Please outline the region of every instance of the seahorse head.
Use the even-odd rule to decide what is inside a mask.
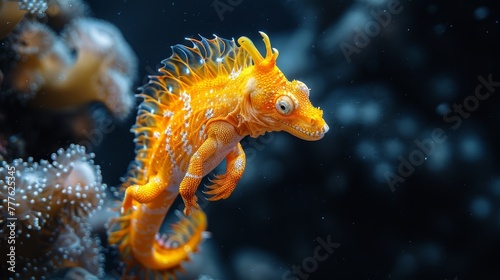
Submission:
[[[278,50],[271,48],[271,44],[268,36],[264,33],[260,32],[266,47],[266,57],[262,56],[249,38],[245,37],[239,37],[238,42],[243,49],[247,51],[252,58],[254,66],[248,76],[243,92],[248,96],[249,104],[245,110],[250,134],[258,135],[267,131],[285,131],[295,136],[305,140],[320,140],[329,128],[322,116],[323,112],[319,107],[317,108],[312,105],[309,99],[309,89],[303,82],[295,80],[289,81],[276,65],[276,60],[279,54]]]

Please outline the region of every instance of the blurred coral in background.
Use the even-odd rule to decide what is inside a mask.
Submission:
[[[6,239],[11,229],[9,218],[15,218],[16,232],[15,242],[17,259],[17,276],[23,279],[46,276],[55,270],[67,267],[80,266],[90,271],[96,275],[102,275],[102,258],[99,239],[91,236],[91,227],[87,219],[95,212],[101,210],[106,194],[99,167],[95,165],[92,160],[93,155],[87,155],[83,146],[71,145],[67,150],[61,149],[51,157],[52,162],[43,160],[38,163],[31,158],[26,161],[18,158],[9,164],[4,161],[0,169],[0,197],[2,201],[0,223],[1,245],[7,244]],[[8,262],[6,254],[2,254],[2,271],[7,271],[6,265]]]
[[[0,206],[0,246],[5,253],[11,246],[8,237],[15,233],[16,273],[11,276],[21,279],[50,279],[54,277],[90,279],[103,276],[104,256],[99,237],[104,231],[104,219],[99,219],[100,223],[91,223],[90,217],[96,212],[104,213],[106,192],[106,186],[102,181],[100,167],[93,163],[93,153],[87,153],[84,145],[90,149],[101,142],[88,139],[104,123],[109,127],[114,120],[123,120],[128,116],[135,104],[132,86],[136,75],[136,56],[117,28],[108,22],[89,17],[89,9],[83,2],[75,0],[51,0],[47,1],[0,1],[0,198],[3,202]],[[0,266],[3,276],[8,270],[8,255],[2,253]]]
[[[2,47],[2,55],[0,61],[1,82],[0,87],[0,125],[0,156],[6,159],[30,156],[38,157],[54,151],[63,143],[80,142],[85,140],[85,135],[81,135],[81,131],[91,131],[97,122],[110,117],[92,104],[100,104],[116,119],[121,120],[127,117],[134,106],[132,87],[136,74],[137,58],[117,28],[108,22],[88,17],[88,7],[80,1],[58,1],[19,1],[19,3],[8,1],[0,1],[0,12]],[[55,125],[62,127],[58,132],[45,133]],[[21,139],[16,135],[25,135]]]

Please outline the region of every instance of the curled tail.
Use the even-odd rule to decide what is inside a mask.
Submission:
[[[190,255],[198,250],[198,247],[202,241],[207,224],[206,215],[202,210],[195,211],[187,218],[177,210],[176,214],[181,220],[171,225],[170,230],[165,234],[158,233],[168,208],[160,208],[152,209],[145,204],[136,208],[136,210],[130,210],[126,213],[112,221],[111,231],[108,240],[111,245],[115,244],[118,248],[126,266],[125,276],[134,276],[138,279],[176,279],[175,273],[178,271],[183,271],[182,262],[190,260]]]

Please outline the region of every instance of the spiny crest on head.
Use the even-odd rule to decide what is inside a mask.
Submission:
[[[266,50],[266,55],[267,56],[263,57],[253,43],[248,37],[243,36],[238,39],[238,42],[242,48],[246,50],[250,55],[256,67],[265,69],[270,70],[275,66],[279,53],[277,49],[271,47],[271,43],[268,35],[263,32],[259,32],[263,38],[265,44]]]

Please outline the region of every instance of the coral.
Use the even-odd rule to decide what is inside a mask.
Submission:
[[[34,14],[43,15],[47,8],[47,4],[45,0],[20,0],[18,1],[19,9],[28,11],[29,13]]]
[[[0,178],[5,178],[8,167],[14,167],[16,171],[14,178],[17,178],[15,196],[18,206],[15,213],[18,219],[26,223],[27,228],[40,230],[40,226],[45,223],[47,219],[71,219],[73,215],[82,216],[88,216],[101,207],[103,203],[105,185],[101,184],[101,176],[99,167],[94,165],[91,159],[93,155],[86,155],[84,147],[75,145],[71,145],[67,150],[60,149],[57,153],[52,154],[52,163],[42,160],[39,164],[30,159],[25,162],[19,159],[13,161],[9,166],[5,161],[0,169]],[[3,185],[0,195],[3,201],[2,210],[6,206],[8,182],[0,179],[0,185]],[[2,211],[2,216],[6,215],[6,211]]]
[[[47,8],[47,4],[45,0],[32,0],[34,1],[24,0],[14,1],[0,0],[0,39],[2,39],[8,35],[25,16],[27,14],[31,14],[39,17],[44,15]]]
[[[8,218],[17,218],[16,233],[16,244],[20,244],[18,255],[21,263],[25,264],[25,269],[19,272],[22,277],[36,276],[40,273],[47,273],[58,268],[80,266],[99,276],[102,272],[100,265],[102,258],[99,250],[100,242],[90,236],[91,227],[86,220],[96,211],[100,209],[103,204],[105,185],[101,183],[101,176],[99,167],[94,165],[92,160],[93,154],[87,155],[83,146],[71,145],[67,150],[60,149],[57,153],[52,154],[52,162],[43,160],[38,163],[29,158],[26,162],[18,158],[10,164],[3,162],[0,168],[0,198],[2,199],[0,223],[1,227],[0,233],[3,237],[7,237],[7,225]],[[5,238],[1,238],[2,245],[7,243]],[[8,201],[15,202],[15,206],[9,205]]]
[[[88,7],[82,0],[30,0],[10,1],[0,0],[0,160],[11,161],[16,158],[26,158],[30,156],[38,160],[60,148],[62,143],[80,143],[91,149],[101,142],[91,138],[95,133],[111,126],[110,113],[117,121],[128,117],[135,103],[132,87],[137,73],[137,61],[136,56],[117,28],[108,22],[88,17],[90,12]]]
[[[82,0],[28,0],[10,1],[0,0],[0,201],[0,247],[6,252],[10,235],[15,236],[16,254],[16,272],[7,276],[22,279],[84,279],[96,279],[103,276],[103,257],[99,238],[94,237],[97,231],[104,236],[104,223],[108,217],[102,208],[106,195],[100,169],[92,160],[95,155],[87,153],[83,146],[68,144],[77,143],[91,148],[100,144],[105,134],[114,129],[112,118],[122,120],[128,116],[135,104],[132,88],[137,72],[137,57],[118,29],[110,23],[89,17],[89,8]],[[4,253],[0,258],[0,270],[7,272],[7,257]],[[15,220],[15,230],[11,231],[6,225]]]
[[[55,189],[51,195],[52,205],[52,211],[62,207],[71,215],[86,216],[92,214],[95,210],[99,210],[103,203],[103,199],[105,196],[104,189],[105,185],[101,184],[102,179],[99,167],[92,163],[93,154],[85,155],[85,149],[81,146],[71,145],[68,150],[59,149],[57,153],[52,154],[52,163],[45,176],[45,180],[52,182],[53,189]],[[52,166],[54,170],[51,170]]]
[[[0,247],[6,252],[10,242],[9,236],[15,236],[16,254],[16,272],[9,277],[24,279],[83,278],[88,279],[102,277],[104,260],[100,239],[94,236],[96,229],[104,233],[104,219],[90,220],[96,211],[103,213],[102,208],[106,195],[100,169],[91,159],[95,156],[86,152],[84,147],[67,143],[88,143],[89,147],[101,144],[94,137],[97,132],[106,131],[113,127],[110,114],[116,119],[126,119],[135,104],[132,86],[137,73],[137,57],[118,29],[108,22],[88,17],[89,9],[82,0],[28,0],[10,1],[0,0],[0,201]],[[0,270],[7,272],[7,261],[9,257],[4,254],[0,258]],[[15,228],[12,232],[8,226],[15,220]]]
[[[36,93],[41,90],[43,85],[52,81],[56,81],[61,74],[61,69],[68,68],[71,62],[70,50],[54,32],[44,24],[32,21],[27,21],[21,24],[20,32],[15,36],[15,40],[12,49],[19,55],[20,59],[10,73],[11,77],[10,82],[11,86],[22,96],[30,98],[34,97]]]
[[[99,238],[94,238],[90,236],[90,225],[84,222],[79,222],[74,226],[70,224],[63,225],[57,238],[54,243],[55,250],[50,251],[50,257],[55,267],[79,267],[84,268],[91,273],[98,276],[102,276],[104,272],[103,271],[102,264],[104,260],[104,257],[101,252],[101,247]]]
[[[12,49],[21,57],[12,70],[11,83],[13,89],[33,97],[30,102],[32,106],[51,109],[65,109],[96,101],[102,103],[119,119],[126,118],[134,104],[133,96],[130,90],[134,78],[136,74],[136,57],[116,27],[107,22],[88,18],[74,19],[64,30],[59,38],[49,27],[37,22],[26,22],[21,24]],[[71,52],[73,48],[77,54],[75,58]]]

